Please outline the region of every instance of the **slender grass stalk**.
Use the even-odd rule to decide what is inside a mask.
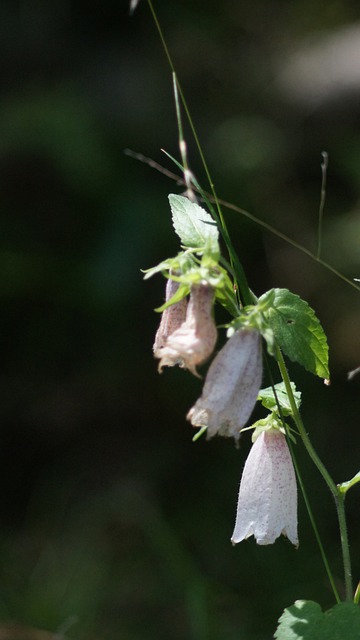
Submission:
[[[321,163],[322,177],[321,190],[319,210],[318,225],[318,240],[316,258],[320,259],[321,250],[322,246],[322,228],[324,209],[326,197],[326,184],[327,174],[328,160],[328,156],[327,152],[322,152],[323,163]]]
[[[250,304],[254,301],[247,283],[246,277],[232,244],[217,196],[215,189],[205,157],[184,95],[180,84],[176,76],[176,71],[159,22],[151,0],[147,0],[151,12],[170,67],[176,79],[176,85],[197,147],[202,164],[204,168],[217,211],[223,233],[225,243],[229,252],[230,260],[234,265],[239,277],[238,283],[241,295],[243,300],[243,304]]]
[[[178,86],[176,74],[173,71],[173,84],[175,103],[176,112],[178,129],[179,137],[179,147],[182,161],[184,181],[186,185],[187,191],[187,197],[192,201],[196,202],[196,199],[192,184],[192,175],[189,169],[187,158],[187,147],[183,133],[181,113],[178,92]]]
[[[301,252],[324,268],[332,273],[338,278],[356,290],[360,292],[360,285],[355,283],[360,279],[351,280],[334,268],[331,264],[316,256],[313,252],[291,238],[268,223],[262,220],[248,211],[240,207],[221,198],[217,198],[217,201],[220,206],[240,214],[253,222],[273,235],[279,238],[296,249]],[[125,154],[147,164],[178,184],[186,185],[182,177],[167,169],[150,158],[145,157],[143,154],[126,149]],[[213,196],[205,191],[202,191],[204,199],[205,195],[210,203],[213,199]]]
[[[360,286],[350,279],[345,276],[330,264],[315,255],[313,252],[280,231],[276,229],[269,224],[247,211],[229,202],[222,199],[218,199],[219,204],[230,210],[237,212],[254,222],[259,226],[273,234],[303,253],[346,283],[356,290],[360,292]]]

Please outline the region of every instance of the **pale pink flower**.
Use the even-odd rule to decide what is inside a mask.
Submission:
[[[187,309],[186,318],[179,328],[170,334],[162,347],[155,356],[160,358],[159,368],[160,372],[163,366],[173,366],[178,364],[181,367],[188,369],[195,375],[197,375],[196,367],[206,361],[212,353],[216,343],[217,337],[217,332],[212,312],[214,296],[214,289],[206,283],[192,285],[190,293],[190,298]]]
[[[155,341],[153,347],[154,356],[157,358],[161,358],[162,350],[169,336],[177,330],[182,324],[185,321],[187,308],[187,299],[183,298],[182,300],[168,307],[163,311],[159,327],[155,337]],[[168,302],[175,294],[179,287],[180,284],[168,278],[166,285],[166,302]]]
[[[288,538],[293,545],[298,546],[297,520],[297,490],[295,474],[289,449],[284,434],[276,428],[261,432],[252,446],[245,464],[241,480],[238,501],[235,527],[231,540],[234,545],[253,535],[259,545],[266,545],[271,544],[282,534]]]
[[[261,337],[257,330],[250,329],[242,329],[235,332],[220,351],[209,368],[201,396],[189,412],[187,416],[193,426],[206,427],[208,439],[216,434],[223,436],[231,436],[238,439],[240,434],[240,430],[245,426],[253,410],[261,384],[262,376],[262,366]]]

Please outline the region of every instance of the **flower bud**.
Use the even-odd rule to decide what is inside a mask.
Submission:
[[[157,358],[161,358],[162,350],[166,342],[167,338],[179,328],[185,320],[186,317],[187,303],[186,297],[182,299],[182,300],[166,308],[163,312],[161,318],[160,325],[156,334],[153,348],[154,356]],[[168,302],[175,294],[179,287],[178,283],[168,278],[166,285],[166,302]]]
[[[167,338],[164,345],[156,357],[160,357],[159,372],[165,366],[173,366],[177,364],[181,367],[189,369],[194,375],[198,375],[195,367],[206,361],[213,351],[216,343],[217,336],[217,332],[212,313],[214,295],[214,291],[212,287],[206,283],[201,284],[191,285],[190,298],[187,309],[186,318],[179,328],[170,334]]]
[[[210,438],[216,434],[224,436],[231,436],[238,439],[240,435],[240,430],[244,427],[252,412],[256,402],[262,379],[262,366],[261,337],[257,330],[250,329],[243,329],[235,332],[220,351],[212,363],[207,374],[202,394],[187,416],[193,426],[207,427],[207,437]]]
[[[292,544],[298,547],[297,520],[297,491],[295,474],[289,449],[284,434],[277,429],[270,429],[260,433],[252,447],[245,464],[241,480],[238,501],[235,527],[231,540],[235,544],[253,535],[259,545],[273,544],[276,539],[282,534],[288,537]]]

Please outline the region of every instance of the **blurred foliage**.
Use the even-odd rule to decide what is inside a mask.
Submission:
[[[318,599],[324,607],[332,605],[332,597],[301,499],[300,504],[300,549],[296,553],[283,539],[270,548],[256,548],[252,540],[232,550],[229,540],[234,521],[238,481],[249,444],[247,437],[238,452],[228,441],[191,443],[192,433],[184,418],[202,385],[182,371],[167,371],[159,378],[150,348],[159,318],[151,311],[164,299],[161,277],[144,284],[140,271],[177,252],[166,195],[177,187],[163,175],[123,155],[127,146],[174,170],[159,149],[177,156],[177,134],[170,73],[145,0],[130,20],[126,0],[21,0],[0,2],[0,50],[3,70],[0,91],[0,174],[1,220],[0,249],[1,340],[1,420],[0,638],[45,638],[37,628],[71,638],[266,640],[273,633],[279,613],[296,598]],[[315,251],[321,178],[321,150],[328,151],[330,157],[322,255],[349,278],[360,277],[360,129],[358,56],[360,45],[360,7],[346,0],[238,1],[161,0],[155,3],[219,193]],[[259,295],[270,287],[287,287],[313,305],[329,337],[332,384],[329,388],[294,365],[290,369],[303,395],[304,419],[312,438],[337,482],[357,473],[359,377],[347,383],[346,372],[360,365],[359,294],[295,249],[236,213],[226,216],[253,290]],[[332,500],[301,449],[298,456],[339,588],[342,584],[337,525]],[[357,487],[348,496],[350,539],[358,540]],[[191,167],[202,181],[204,173],[186,125]],[[323,67],[323,50],[336,53],[332,72]],[[354,542],[355,578],[360,567]]]

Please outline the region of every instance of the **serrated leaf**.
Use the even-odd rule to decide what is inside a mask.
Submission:
[[[187,247],[197,248],[205,250],[209,253],[217,255],[219,252],[218,238],[219,234],[216,224],[211,216],[201,207],[184,196],[174,194],[170,194],[169,199],[172,215],[173,225],[176,232],[180,238],[183,245]]]
[[[259,390],[258,400],[260,400],[263,406],[270,411],[276,411],[278,414],[278,405],[275,397],[273,388],[271,387]],[[282,382],[275,385],[276,395],[284,415],[292,415],[292,410],[285,386],[283,382]],[[297,408],[299,408],[301,403],[301,392],[296,391],[295,383],[291,382],[291,386]]]
[[[264,302],[269,295],[275,295],[272,305],[264,314],[274,332],[276,340],[283,352],[292,360],[299,363],[306,369],[316,375],[325,379],[329,378],[328,359],[328,346],[326,336],[322,327],[312,308],[298,296],[285,289],[274,289],[261,296],[259,302]]]
[[[326,612],[322,612],[320,605],[316,602],[310,601],[298,600],[292,605],[285,609],[279,621],[279,625],[273,637],[277,640],[360,640],[360,607],[351,602],[341,602]]]

